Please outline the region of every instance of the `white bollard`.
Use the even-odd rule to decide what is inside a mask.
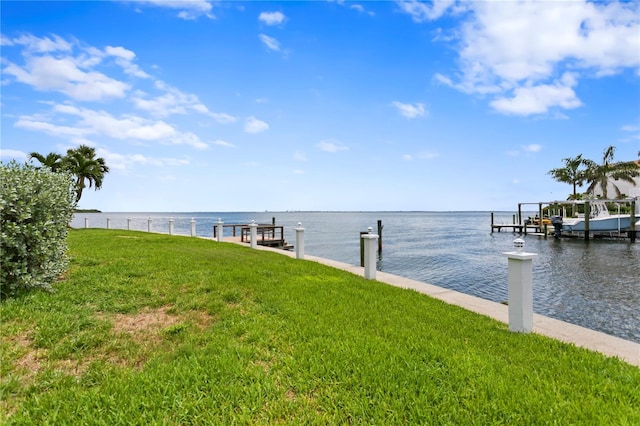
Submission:
[[[106,228],[109,229],[111,228],[111,218],[109,217],[108,216],[106,224]]]
[[[513,241],[516,251],[503,253],[508,259],[508,298],[509,320],[509,330],[515,332],[521,332],[528,333],[533,331],[533,299],[532,276],[532,260],[538,254],[523,252],[524,240],[519,238]]]
[[[152,221],[151,217],[148,217],[148,232],[151,232],[151,229]]]
[[[88,219],[86,216],[84,219],[84,227],[85,229],[88,228]]]
[[[257,249],[257,230],[258,224],[255,223],[255,220],[252,220],[251,224],[249,224],[250,230],[250,247],[255,249],[256,247]]]
[[[295,250],[297,259],[304,259],[304,231],[306,230],[302,227],[302,223],[298,222],[297,228],[295,228],[296,236]]]
[[[191,226],[191,236],[194,237],[196,233],[196,222],[194,218],[192,218],[190,222]]]
[[[364,278],[370,280],[375,280],[376,276],[376,257],[375,255],[376,245],[379,235],[372,233],[373,228],[368,226],[368,233],[361,236],[364,241]]]
[[[219,217],[217,224],[217,240],[218,242],[222,242],[223,238],[223,221]]]
[[[127,220],[127,230],[130,230],[131,217],[128,217]]]
[[[172,216],[169,220],[169,235],[173,235],[174,227],[174,219]]]

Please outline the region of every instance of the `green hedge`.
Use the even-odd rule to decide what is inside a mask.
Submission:
[[[64,173],[54,173],[45,168],[39,169],[27,164],[21,165],[13,161],[0,167],[0,253],[2,265],[0,274],[0,294],[2,298],[9,297],[33,288],[50,289],[51,283],[59,277],[66,269],[68,262],[66,257],[68,225],[72,217],[74,204],[74,194],[71,176]]]

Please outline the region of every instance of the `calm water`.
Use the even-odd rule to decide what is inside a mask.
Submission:
[[[277,225],[285,225],[285,238],[291,244],[295,243],[295,226],[301,221],[305,230],[305,253],[356,265],[360,263],[359,234],[370,226],[377,230],[377,221],[381,220],[384,227],[382,234],[383,250],[378,261],[379,270],[500,302],[507,300],[507,259],[500,253],[512,250],[516,234],[510,232],[490,233],[490,212],[278,212],[274,213],[121,213],[77,214],[72,223],[73,227],[84,227],[84,217],[88,218],[89,227],[106,227],[106,218],[111,217],[111,228],[127,229],[127,217],[131,217],[130,228],[147,231],[147,218],[152,217],[152,231],[168,233],[170,216],[174,218],[174,234],[190,235],[190,220],[195,218],[197,235],[212,237],[212,226],[220,218],[226,223],[248,223],[253,219],[260,223],[270,223],[275,216]],[[628,240],[607,240],[555,239],[528,235],[524,237],[527,251],[539,254],[533,261],[534,299],[534,312],[634,341],[640,343],[640,243],[631,244]],[[512,213],[495,213],[495,223],[512,223]]]

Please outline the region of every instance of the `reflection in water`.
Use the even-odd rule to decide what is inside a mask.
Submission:
[[[148,216],[152,216],[152,231],[168,233],[168,218],[174,217],[174,233],[189,235],[191,217],[197,221],[197,235],[211,237],[213,225],[220,217],[226,223],[248,223],[253,219],[261,223],[270,223],[275,216],[278,225],[285,225],[285,238],[292,244],[295,240],[294,229],[299,221],[305,229],[305,250],[308,254],[332,259],[355,265],[360,263],[359,234],[370,226],[376,228],[376,221],[381,219],[384,227],[382,239],[383,249],[377,260],[379,270],[500,302],[507,300],[507,261],[500,253],[513,250],[513,241],[517,235],[510,232],[490,233],[490,212],[404,212],[400,213],[378,212],[285,212],[279,213],[128,213],[78,214],[71,226],[82,227],[87,216],[91,227],[106,227],[106,217],[111,217],[111,228],[127,229],[127,217],[131,217],[131,229],[147,231]],[[626,240],[545,239],[527,234],[525,250],[539,254],[534,260],[534,312],[635,341],[640,343],[640,243],[632,244]],[[496,213],[495,223],[511,223],[513,213],[504,213],[502,218]]]

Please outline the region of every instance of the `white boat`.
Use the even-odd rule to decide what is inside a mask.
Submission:
[[[631,216],[628,214],[610,214],[605,203],[598,201],[592,201],[590,204],[589,227],[589,232],[605,232],[626,231],[630,229],[631,223]],[[562,223],[562,231],[585,231],[585,224],[586,220],[583,214],[582,217],[574,218],[563,218]]]

